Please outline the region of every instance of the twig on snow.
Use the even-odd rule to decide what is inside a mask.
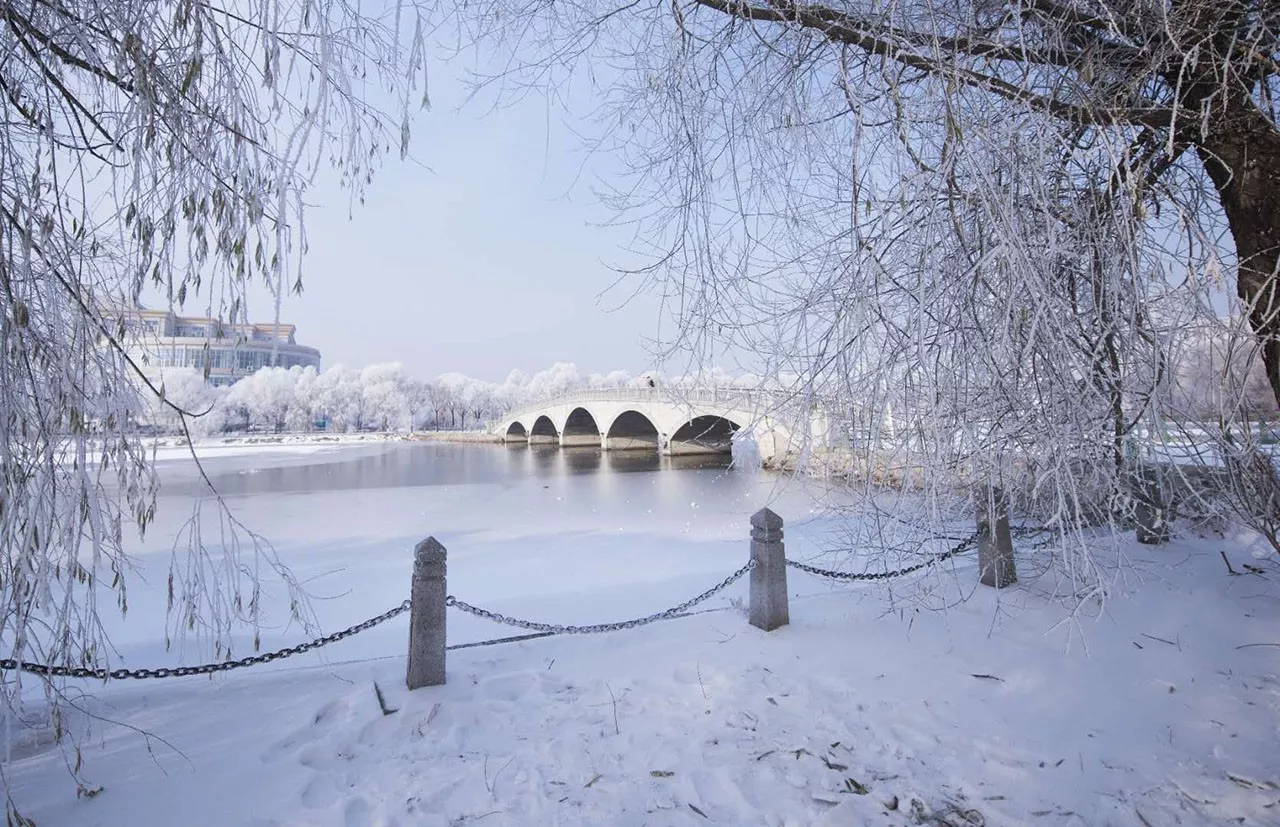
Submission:
[[[383,694],[377,682],[375,680],[373,684],[376,697],[383,716],[388,716],[398,711],[398,708],[394,709],[388,707]]]
[[[1226,555],[1224,550],[1220,550],[1220,554],[1226,565],[1228,571],[1230,575],[1234,576],[1238,576],[1240,572],[1235,571]]]
[[[620,736],[620,730],[617,711],[617,700],[611,688],[607,682],[606,687],[610,695],[612,704],[613,718],[615,726],[615,734]]]
[[[494,774],[492,781],[489,780],[488,773],[488,756],[486,755],[484,761],[483,769],[486,788],[494,799],[497,800],[496,787],[498,780],[502,773],[514,760],[514,755]]]

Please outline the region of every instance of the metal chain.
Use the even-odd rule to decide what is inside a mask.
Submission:
[[[965,539],[948,551],[937,555],[919,564],[896,570],[884,572],[841,572],[823,569],[787,559],[788,566],[814,575],[842,581],[869,581],[889,579],[913,573],[937,564],[965,552],[975,544],[977,538],[976,534]]]
[[[46,676],[106,680],[162,678],[210,674],[270,662],[306,652],[341,640],[367,630],[407,611],[410,607],[410,600],[405,600],[401,604],[382,614],[343,630],[299,645],[239,659],[193,666],[164,667],[153,669],[115,669],[57,666],[5,659],[0,659],[0,671],[20,670]]]
[[[239,659],[198,665],[136,670],[57,666],[5,658],[0,660],[0,672],[19,670],[51,677],[109,680],[163,678],[210,674],[271,662],[316,649],[365,631],[409,610],[411,602],[406,600],[386,612],[343,630],[291,647]],[[516,619],[471,605],[450,595],[446,597],[446,605],[470,614],[507,625],[545,634],[592,634],[635,628],[679,616],[728,587],[756,566],[753,559],[708,590],[663,612],[627,621],[580,626],[551,624]],[[869,581],[893,578],[916,572],[961,554],[973,546],[978,536],[972,535],[948,551],[916,565],[888,572],[858,573],[831,571],[787,559],[786,565],[814,575],[844,581]],[[1044,528],[1016,527],[1012,533],[1022,536],[1048,531]]]
[[[446,606],[454,607],[464,612],[499,623],[536,632],[555,634],[594,634],[635,628],[679,616],[694,606],[703,602],[735,582],[756,566],[753,558],[742,567],[710,589],[668,610],[644,617],[620,622],[579,626],[551,624],[517,619],[471,605],[451,596],[446,597]]]

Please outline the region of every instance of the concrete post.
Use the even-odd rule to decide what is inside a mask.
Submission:
[[[999,487],[987,485],[979,487],[975,493],[977,520],[978,556],[981,585],[998,588],[1016,583],[1017,577],[1007,510],[1007,497]]]
[[[432,536],[416,546],[411,593],[407,686],[411,690],[426,686],[445,684],[446,624],[446,549]]]
[[[1139,467],[1130,478],[1131,492],[1135,502],[1136,538],[1140,544],[1162,544],[1169,541],[1170,535],[1166,507],[1157,475],[1155,469]]]
[[[789,623],[789,614],[782,518],[767,508],[763,508],[751,517],[751,559],[755,561],[755,566],[750,572],[750,598],[749,621],[751,625],[766,631],[771,631]]]

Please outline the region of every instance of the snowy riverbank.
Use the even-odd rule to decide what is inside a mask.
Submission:
[[[1265,575],[1229,576],[1217,552],[1222,546],[1237,563],[1248,560],[1240,541],[1179,540],[1166,548],[1136,550],[1128,583],[1098,619],[1071,618],[1035,584],[960,600],[974,579],[968,564],[924,591],[899,583],[896,602],[879,588],[833,593],[818,582],[794,579],[791,626],[770,634],[757,631],[733,608],[606,636],[556,638],[450,652],[448,685],[407,693],[402,655],[360,660],[368,653],[348,646],[327,665],[244,671],[216,678],[86,687],[85,709],[152,733],[152,738],[100,721],[83,747],[89,777],[104,792],[78,800],[56,750],[36,742],[20,750],[8,776],[29,816],[52,825],[468,825],[906,825],[1143,825],[1274,824],[1280,803],[1280,767],[1274,751],[1280,732],[1280,569],[1268,562]],[[571,614],[592,621],[607,607],[588,600]],[[394,714],[383,716],[373,690],[376,681]],[[406,631],[398,618],[392,640]]]
[[[408,693],[404,687],[407,622],[403,615],[348,640],[282,661],[203,678],[75,683],[64,727],[78,738],[91,797],[80,797],[48,729],[18,732],[3,778],[25,814],[44,827],[476,825],[480,827],[698,825],[794,827],[872,825],[1274,825],[1280,803],[1280,569],[1274,553],[1244,534],[1197,536],[1184,529],[1168,547],[1119,546],[1122,562],[1107,603],[1077,602],[1030,542],[1018,542],[1020,583],[999,593],[978,587],[971,556],[887,584],[840,588],[791,570],[791,625],[768,634],[752,628],[740,611],[748,586],[743,579],[703,604],[710,612],[600,636],[553,637],[449,652],[447,685]],[[856,571],[885,566],[877,553],[820,555],[846,537],[798,479],[717,469],[651,473],[570,467],[570,456],[427,444],[331,445],[322,456],[288,456],[316,442],[247,443],[252,455],[208,463],[238,519],[268,535],[281,557],[317,596],[312,607],[329,633],[398,606],[408,593],[413,544],[431,533],[449,547],[449,589],[459,598],[508,615],[558,623],[603,623],[659,612],[712,586],[745,562],[747,515],[766,504],[785,517],[788,557]],[[128,618],[109,615],[114,669],[201,663],[208,653],[164,645],[165,570],[198,486],[182,463],[165,463],[157,522],[136,549]],[[270,651],[311,637],[284,620],[281,593],[267,589],[263,649]],[[450,612],[449,642],[467,644],[519,633],[479,618]],[[455,479],[414,476],[446,466],[460,471]],[[248,632],[236,637],[237,656],[249,653]],[[383,716],[374,683],[394,713]]]
[[[487,431],[460,431],[442,430],[440,431],[421,431],[413,433],[410,438],[416,440],[463,443],[503,443],[502,435]]]
[[[261,453],[284,453],[303,454],[349,446],[420,440],[465,443],[500,443],[502,438],[488,432],[462,431],[423,431],[419,432],[378,432],[344,433],[308,432],[271,434],[242,434],[194,439],[194,446],[198,456],[211,458]],[[148,441],[148,447],[154,449],[158,461],[189,459],[192,451],[186,439],[181,437],[161,437]]]

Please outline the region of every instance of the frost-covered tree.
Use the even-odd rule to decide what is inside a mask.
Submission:
[[[887,468],[940,497],[992,476],[1026,492],[1020,505],[1075,527],[1123,510],[1133,438],[1142,425],[1173,415],[1168,361],[1193,323],[1213,317],[1226,288],[1257,337],[1273,397],[1280,399],[1280,300],[1276,291],[1280,230],[1280,5],[1264,0],[1102,3],[1094,0],[944,0],[940,2],[709,0],[640,4],[602,0],[499,2],[447,9],[478,43],[515,58],[478,82],[501,96],[557,87],[586,76],[599,85],[591,150],[618,152],[627,170],[605,193],[605,201],[636,228],[640,258],[623,266],[658,292],[676,324],[667,344],[704,365],[726,349],[751,354],[752,368],[800,399],[819,399],[850,425],[859,467],[871,478]],[[879,429],[890,409],[900,426],[889,443]],[[883,445],[901,455],[872,456]],[[967,496],[950,503],[971,510]]]
[[[423,51],[415,14],[391,6],[377,16],[350,0],[191,2],[184,0],[35,0],[0,3],[0,414],[0,649],[8,657],[71,666],[108,667],[112,655],[97,613],[113,605],[123,612],[131,577],[125,537],[151,522],[156,480],[132,426],[144,406],[133,381],[139,377],[120,346],[134,324],[129,314],[145,287],[156,288],[178,305],[193,301],[224,320],[241,320],[244,284],[263,279],[279,296],[301,273],[306,190],[321,169],[332,168],[356,200],[385,156],[404,152]],[[250,564],[210,565],[209,554],[234,554],[197,544],[173,569],[172,605],[176,629],[198,628],[222,645],[233,622],[258,620],[259,602],[250,598]],[[0,706],[11,715],[22,691],[21,675],[0,674]],[[398,111],[388,112],[365,98],[374,92]],[[56,708],[56,683],[44,681]]]
[[[316,387],[320,375],[314,367],[308,366],[300,370],[294,388],[294,395],[286,416],[286,426],[289,431],[310,431],[317,417]]]
[[[615,370],[605,374],[592,373],[587,377],[587,386],[594,388],[623,388],[631,385],[636,381],[627,370]]]
[[[481,42],[512,48],[517,60],[494,78],[515,89],[556,87],[600,57],[624,68],[602,92],[602,143],[627,152],[636,178],[616,186],[619,207],[637,208],[657,263],[652,271],[679,289],[677,313],[699,324],[739,322],[765,308],[767,284],[730,281],[733,275],[774,274],[800,299],[820,272],[844,266],[887,211],[927,223],[955,215],[952,208],[989,197],[963,171],[974,155],[1000,153],[1012,175],[1032,163],[1057,218],[1095,196],[1139,221],[1122,252],[1138,260],[1158,251],[1184,255],[1188,273],[1227,272],[1261,344],[1273,395],[1280,399],[1280,300],[1275,295],[1280,240],[1280,6],[1269,0],[1127,0],[945,0],[941,2],[688,0],[671,4],[579,0],[569,3],[495,3],[446,7]],[[1013,135],[1041,151],[1023,152],[1008,143]],[[725,304],[753,309],[724,321]],[[807,220],[816,222],[801,232],[780,232]]]
[[[575,363],[557,362],[550,367],[531,376],[525,386],[525,397],[527,401],[551,397],[582,386],[585,380],[580,374]]]
[[[338,431],[359,430],[363,424],[363,412],[364,400],[359,371],[339,365],[325,371],[319,375],[314,387],[315,399],[315,409],[328,420],[330,429]]]
[[[501,384],[496,387],[494,391],[495,403],[504,409],[514,408],[525,400],[527,393],[527,386],[530,378],[525,371],[518,369],[513,369]]]
[[[360,374],[362,390],[364,422],[378,430],[391,431],[409,429],[411,416],[403,366],[399,362],[367,366]]]
[[[224,391],[210,386],[201,372],[191,368],[167,368],[147,371],[143,374],[149,383],[160,390],[161,394],[144,394],[145,412],[142,417],[146,424],[164,432],[180,433],[183,427],[183,420],[179,413],[187,411],[201,414],[188,421],[187,427],[194,436],[207,436],[221,431],[225,421]]]
[[[471,419],[473,427],[480,427],[491,415],[495,409],[495,404],[491,383],[470,383],[464,390],[462,397],[462,402]]]
[[[406,400],[410,414],[409,426],[411,430],[423,430],[435,428],[435,406],[433,396],[434,389],[430,382],[412,378],[407,380],[405,387]]]
[[[247,411],[250,425],[277,433],[286,429],[292,411],[298,408],[298,387],[303,375],[303,368],[296,366],[291,368],[275,367],[264,367],[234,384],[227,395],[225,403],[229,406]]]
[[[441,418],[441,426],[451,429],[465,428],[468,411],[465,401],[466,388],[475,380],[460,373],[450,372],[440,376],[433,382],[438,390],[437,403]],[[448,424],[444,425],[446,416]]]
[[[1276,402],[1271,395],[1256,342],[1248,333],[1240,319],[1209,320],[1189,332],[1175,358],[1173,370],[1176,388],[1175,402],[1187,419],[1214,422],[1237,411],[1246,411],[1250,416],[1275,418]]]

